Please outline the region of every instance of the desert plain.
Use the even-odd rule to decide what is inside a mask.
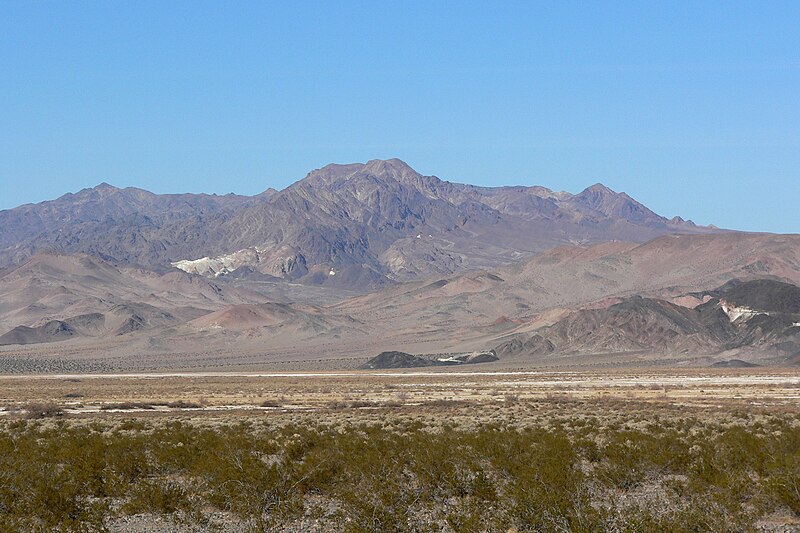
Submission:
[[[659,367],[551,370],[506,368],[473,371],[461,367],[390,371],[190,372],[95,374],[6,375],[0,378],[0,447],[3,451],[2,523],[13,529],[140,531],[522,531],[647,531],[668,529],[676,531],[794,531],[799,528],[800,374],[796,368],[677,368]]]
[[[86,417],[141,413],[166,416],[202,416],[223,411],[227,415],[289,418],[344,407],[367,418],[375,409],[399,409],[404,412],[424,411],[431,407],[474,407],[472,417],[477,421],[491,421],[494,416],[503,416],[495,408],[523,402],[540,402],[544,405],[562,400],[574,402],[633,402],[695,410],[768,409],[789,410],[800,409],[800,373],[794,368],[753,368],[731,369],[687,368],[623,368],[607,370],[468,370],[460,369],[414,371],[252,372],[202,372],[168,373],[12,375],[0,376],[0,401],[4,407],[0,414],[11,415],[28,404],[53,403],[71,416]]]

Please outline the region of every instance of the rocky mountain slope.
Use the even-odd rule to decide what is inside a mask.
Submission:
[[[642,242],[669,233],[711,233],[713,228],[700,228],[679,218],[666,220],[623,193],[616,193],[598,183],[578,194],[551,191],[542,187],[482,187],[453,183],[420,174],[400,160],[374,160],[365,164],[327,165],[280,192],[269,190],[256,197],[200,195],[156,195],[136,188],[118,189],[105,184],[51,201],[0,212],[0,266],[17,264],[38,252],[84,253],[163,271],[173,265],[188,272],[214,277],[236,273],[236,278],[281,279],[307,284],[366,290],[406,281],[512,264],[553,246],[614,241]]]
[[[272,197],[267,204],[252,207],[224,222],[233,235],[226,254],[179,262],[177,266],[191,272],[215,276],[247,265],[262,273],[306,283],[379,287],[394,281],[408,281],[509,264],[559,244],[600,242],[610,240],[641,241],[670,232],[709,232],[690,223],[665,220],[624,194],[618,194],[598,184],[579,194],[556,193],[540,187],[511,187],[485,188],[447,182],[432,176],[422,176],[398,159],[350,165],[328,165]],[[247,233],[236,233],[234,229],[247,226]]]
[[[589,307],[606,307],[625,298],[636,295],[662,299],[690,307],[703,303],[703,290],[720,286],[733,279],[773,278],[800,285],[800,236],[729,233],[717,235],[686,235],[661,237],[643,244],[611,242],[584,247],[564,247],[546,251],[526,262],[492,271],[479,271],[433,281],[408,283],[342,302],[333,307],[355,317],[369,317],[371,321],[392,324],[392,332],[428,337],[451,335],[460,341],[455,345],[477,350],[495,346],[485,344],[488,338],[509,332],[526,333],[553,322],[572,311]]]
[[[591,360],[594,353],[638,353],[690,362],[724,349],[732,359],[753,360],[746,350],[753,346],[759,357],[788,358],[795,341],[774,318],[794,320],[800,276],[800,235],[730,234],[665,236],[643,244],[614,242],[552,249],[517,265],[430,280],[404,283],[332,304],[308,304],[272,299],[270,295],[225,282],[174,270],[165,274],[83,255],[38,255],[19,267],[0,272],[0,345],[0,355],[18,357],[22,354],[112,360],[122,368],[257,368],[264,364],[327,368],[355,367],[382,351],[397,350],[414,354],[440,354],[444,358],[496,349],[501,362],[547,362],[573,352]],[[730,315],[758,317],[741,326]],[[750,284],[728,283],[733,280],[758,281]],[[496,348],[513,340],[508,349]]]
[[[168,351],[182,342],[190,352],[204,351],[206,342],[239,342],[243,339],[256,338],[255,347],[268,338],[272,344],[279,337],[291,343],[324,335],[334,339],[344,331],[352,334],[362,325],[342,313],[330,314],[324,308],[311,305],[270,301],[264,294],[177,270],[160,273],[83,254],[73,255],[38,254],[17,267],[0,272],[0,346],[35,345],[71,341],[81,346],[93,343],[124,353],[127,349],[141,351]]]
[[[211,218],[218,220],[246,207],[264,202],[276,191],[270,190],[253,197],[230,195],[221,196],[202,194],[156,194],[137,188],[122,189],[103,183],[96,187],[64,195],[55,200],[25,205],[0,212],[0,267],[18,264],[39,252],[62,253],[85,253],[117,261],[135,263],[158,268],[168,267],[163,256],[175,243],[170,233],[181,227],[201,227]]]
[[[355,367],[384,350],[448,358],[495,349],[504,361],[569,354],[632,353],[670,354],[685,358],[754,348],[765,357],[794,357],[795,285],[800,284],[800,236],[725,232],[659,216],[626,195],[595,185],[576,195],[537,187],[479,187],[454,183],[419,174],[399,160],[325,166],[281,192],[269,191],[256,197],[197,195],[162,195],[104,185],[50,202],[0,212],[0,329],[0,354],[70,354],[78,358],[115,357],[115,364],[174,367],[179,360],[188,367],[313,361]]]
[[[735,280],[718,289],[702,293],[707,300],[694,308],[687,308],[662,300],[633,296],[606,308],[581,310],[570,314],[551,325],[539,328],[531,334],[514,336],[496,347],[495,351],[500,357],[521,356],[543,357],[555,354],[641,352],[679,354],[713,354],[745,349],[749,358],[765,355],[783,356],[788,362],[800,357],[800,287],[771,279],[759,279],[743,282]]]
[[[82,337],[107,338],[140,331],[176,326],[230,304],[258,302],[263,296],[230,286],[222,286],[204,278],[177,271],[161,274],[147,270],[113,263],[87,255],[57,255],[39,254],[17,267],[0,273],[0,344],[24,344],[52,342]]]

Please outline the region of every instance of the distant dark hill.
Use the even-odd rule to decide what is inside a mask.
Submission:
[[[447,366],[463,364],[476,364],[496,361],[499,359],[494,352],[479,352],[455,355],[447,357],[437,358],[417,356],[403,352],[395,351],[386,351],[371,359],[359,368],[362,369],[391,369],[425,367],[434,366]]]
[[[77,333],[70,325],[62,321],[54,320],[37,327],[19,326],[0,336],[0,345],[4,345],[19,344],[19,345],[45,343],[63,341],[74,337]]]
[[[718,296],[733,305],[770,313],[795,314],[800,314],[800,287],[791,284],[769,279],[762,279],[743,282],[733,283],[717,291]]]
[[[406,353],[397,351],[387,351],[379,354],[360,367],[362,369],[392,369],[437,366],[443,366],[443,364],[435,360]]]
[[[597,183],[576,195],[537,187],[481,187],[444,181],[434,176],[423,176],[398,159],[357,164],[330,165],[312,172],[281,192],[271,190],[254,197],[193,194],[159,195],[135,188],[119,189],[106,184],[35,205],[26,205],[0,212],[0,267],[18,263],[39,252],[83,253],[163,271],[173,264],[186,271],[212,277],[226,276],[244,269],[237,277],[255,279],[279,278],[308,284],[367,290],[402,281],[448,276],[455,273],[510,264],[555,246],[613,241],[641,242],[670,233],[715,233],[679,218],[663,218],[628,196]]]
[[[730,360],[726,360],[714,362],[711,366],[713,368],[747,368],[758,367],[759,365],[737,359],[732,359]]]
[[[514,355],[521,353],[540,355],[556,352],[567,353],[609,353],[633,351],[676,351],[680,352],[713,350],[719,343],[727,339],[728,322],[725,316],[713,315],[706,318],[698,311],[678,306],[665,301],[635,296],[607,308],[583,310],[574,313],[548,327],[537,330],[534,335],[523,339],[512,339],[494,349],[500,355]]]
[[[710,312],[724,312],[736,329],[736,335],[725,344],[725,348],[738,348],[746,346],[773,346],[787,353],[800,353],[800,287],[791,284],[770,279],[743,281],[735,280],[710,293],[714,298],[696,308],[706,313]]]

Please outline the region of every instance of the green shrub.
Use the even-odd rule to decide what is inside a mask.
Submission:
[[[123,513],[130,514],[149,513],[172,514],[178,511],[190,511],[191,503],[187,491],[177,482],[158,482],[151,480],[147,480],[135,485],[122,509]]]
[[[266,423],[241,423],[217,426],[158,420],[81,421],[8,419],[0,422],[0,530],[99,530],[112,508],[127,513],[154,513],[198,517],[209,510],[229,511],[256,529],[279,529],[304,515],[313,496],[331,505],[319,514],[330,529],[357,531],[425,531],[447,525],[457,531],[497,531],[514,527],[521,531],[738,531],[751,529],[757,518],[784,507],[800,515],[800,431],[791,415],[763,419],[758,425],[745,422],[721,425],[680,418],[650,424],[643,429],[627,422],[610,429],[594,419],[549,421],[550,428],[513,429],[496,424],[466,431],[444,424],[432,427],[417,419],[385,425],[285,425],[273,429]]]

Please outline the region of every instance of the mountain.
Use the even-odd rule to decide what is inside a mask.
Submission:
[[[63,253],[85,253],[115,261],[137,264],[162,272],[172,267],[214,278],[236,273],[236,279],[273,279],[366,291],[400,282],[509,265],[555,246],[613,241],[642,242],[667,233],[712,233],[718,230],[702,228],[678,218],[667,220],[626,195],[596,184],[575,195],[539,187],[483,187],[447,182],[433,176],[423,176],[398,159],[371,161],[365,164],[330,165],[314,171],[281,192],[267,191],[255,197],[200,195],[156,195],[136,188],[118,189],[105,184],[51,201],[0,212],[0,227],[7,228],[0,237],[0,266],[16,264],[40,251]]]
[[[368,322],[378,331],[386,331],[387,343],[376,346],[375,350],[396,349],[415,353],[482,350],[494,348],[510,335],[527,335],[541,327],[550,325],[578,310],[595,308],[602,309],[634,296],[657,299],[692,308],[711,298],[705,291],[710,287],[719,287],[734,279],[748,280],[769,278],[800,285],[800,235],[726,233],[715,235],[672,235],[657,238],[642,244],[615,242],[551,249],[518,264],[489,271],[477,271],[432,281],[409,282],[335,304],[331,309]]]
[[[731,309],[741,309],[740,314],[746,314],[750,312],[746,309],[753,309],[775,316],[800,314],[800,288],[792,284],[768,279],[746,282],[736,279],[731,281],[721,288],[697,295],[704,298],[710,296],[722,302]]]
[[[188,353],[197,365],[197,357],[210,350],[215,354],[208,359],[223,359],[228,350],[249,354],[294,346],[300,343],[336,339],[346,334],[351,338],[368,336],[363,324],[341,313],[332,314],[320,306],[270,301],[264,294],[177,270],[161,273],[87,255],[38,254],[18,266],[0,272],[0,348],[17,355],[22,346],[26,346],[26,353],[45,354],[50,348],[60,355],[70,353],[79,358],[100,359],[116,359],[119,366],[146,365],[148,358],[154,358],[163,366],[165,357],[173,365],[177,353]]]
[[[136,263],[153,267],[170,267],[164,260],[164,254],[175,244],[169,233],[182,226],[198,227],[211,217],[217,220],[247,206],[265,202],[275,191],[271,190],[253,197],[239,196],[231,194],[223,196],[203,194],[156,194],[137,188],[120,189],[103,182],[96,187],[64,195],[55,200],[25,205],[0,212],[0,267],[17,264],[39,252],[66,253],[84,253],[124,262]]]
[[[349,327],[358,327],[357,323],[348,317],[326,315],[323,308],[310,305],[277,303],[241,304],[227,307],[192,320],[187,324],[195,331],[206,331],[223,330],[227,332],[252,332],[258,329],[263,336],[273,338],[277,335],[289,335],[295,340],[323,335],[334,337]]]
[[[751,347],[758,357],[794,358],[797,287],[800,282],[800,236],[745,233],[698,227],[678,217],[667,220],[625,194],[596,183],[580,193],[555,192],[543,187],[478,187],[421,175],[399,159],[322,167],[282,191],[268,190],[258,196],[156,195],[136,188],[119,189],[106,184],[50,201],[0,212],[0,355],[113,360],[114,368],[260,368],[263,364],[355,368],[380,352],[401,352],[452,362],[495,349],[502,363],[555,360],[567,354],[638,353],[662,359],[666,353],[685,362],[723,353],[747,362]]]
[[[541,187],[508,187],[486,188],[447,182],[432,176],[423,176],[398,159],[347,165],[328,165],[271,197],[267,204],[250,207],[222,224],[231,235],[224,254],[199,258],[187,257],[175,265],[190,272],[218,276],[248,265],[262,273],[307,283],[352,286],[380,287],[395,281],[408,281],[509,264],[556,245],[617,240],[642,241],[671,232],[708,232],[689,223],[672,223],[626,196],[596,185],[577,195],[555,193]],[[211,250],[211,243],[198,243],[196,250]]]
[[[544,357],[560,354],[640,352],[672,354],[714,354],[745,349],[748,358],[768,356],[781,357],[788,361],[800,357],[800,287],[771,279],[757,279],[748,281],[734,280],[715,290],[703,293],[711,298],[692,309],[661,300],[634,296],[605,308],[579,310],[548,326],[541,327],[528,335],[516,335],[497,346],[494,351],[501,357],[525,356]]]
[[[87,255],[63,255],[39,254],[16,267],[0,273],[0,344],[25,344],[51,342],[86,337],[108,338],[143,330],[175,326],[231,304],[253,303],[264,299],[262,295],[230,286],[222,286],[204,278],[177,271],[164,274],[107,261]]]
[[[466,355],[494,350],[501,359],[492,365],[595,364],[599,353],[611,354],[604,361],[635,355],[638,362],[671,360],[674,364],[708,364],[723,357],[751,362],[791,362],[794,354],[800,272],[800,235],[725,233],[709,235],[669,235],[642,244],[617,242],[555,248],[514,265],[427,280],[402,283],[333,303],[324,302],[323,287],[311,287],[267,279],[249,284],[224,282],[228,276],[211,279],[176,270],[163,273],[85,255],[38,254],[21,265],[0,272],[0,366],[5,357],[68,358],[85,365],[98,361],[118,370],[189,369],[296,369],[355,368],[382,351],[397,351],[453,362]],[[298,292],[254,291],[274,284],[293,291],[314,289],[305,295],[316,303],[299,303]]]

